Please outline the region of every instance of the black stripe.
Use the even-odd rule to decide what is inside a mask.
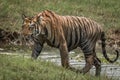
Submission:
[[[82,32],[81,28],[82,24],[81,26],[81,21],[78,16],[77,19],[79,23],[79,29],[80,35],[80,39],[78,44],[80,45],[81,43],[81,36],[82,36],[81,32]]]
[[[69,49],[72,44],[72,32],[71,30],[70,36],[70,40],[68,44],[68,47]]]
[[[71,42],[71,38],[70,40],[67,39],[72,37],[71,36],[70,24],[69,17],[66,16],[66,19],[68,23],[67,29],[66,33],[67,32],[66,36],[67,46],[69,47]],[[70,36],[69,34],[70,32]]]
[[[78,37],[77,30],[79,28],[75,28],[75,45],[78,41]]]
[[[45,35],[45,37],[48,37],[48,32],[47,28],[44,27]]]
[[[54,37],[54,38],[52,42],[53,45],[55,45],[55,30],[52,36]]]
[[[83,26],[85,33],[84,32],[85,36],[84,34],[85,38],[87,36],[86,32],[87,34],[87,30],[85,18],[82,19],[84,26],[84,28]]]
[[[60,41],[59,44],[55,47],[58,48],[59,48],[60,44]]]
[[[77,18],[72,16],[73,20],[74,26],[73,25],[75,32],[75,36],[74,34],[75,38],[75,41],[74,46],[76,44],[78,40],[78,36],[76,28],[77,30],[78,28],[78,26],[76,24],[77,20],[75,19]],[[76,22],[75,23],[75,21],[76,21]]]

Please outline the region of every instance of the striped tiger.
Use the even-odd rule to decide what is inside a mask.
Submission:
[[[23,17],[22,33],[25,37],[26,36],[30,35],[33,39],[34,41],[34,46],[32,52],[32,56],[33,58],[37,58],[39,55],[43,47],[44,43],[46,43],[50,46],[57,48],[59,48],[61,57],[61,63],[63,67],[68,68],[73,70],[75,69],[70,66],[69,61],[68,52],[78,47],[80,47],[82,50],[84,54],[86,63],[84,68],[78,72],[82,72],[83,74],[87,73],[94,65],[96,68],[96,76],[99,76],[101,71],[101,62],[96,55],[95,49],[97,40],[101,40],[102,42],[102,50],[103,54],[107,61],[108,61],[111,63],[115,62],[118,58],[119,57],[119,53],[118,50],[115,50],[117,54],[115,59],[114,60],[110,60],[106,53],[105,44],[105,34],[101,26],[96,22],[90,19],[85,17],[71,16],[63,16],[59,15],[54,12],[49,10],[45,10],[38,14],[33,17],[26,17],[24,14]]]

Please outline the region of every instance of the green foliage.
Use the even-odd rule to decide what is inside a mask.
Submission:
[[[93,19],[100,23],[101,25],[104,24],[105,29],[114,28],[119,28],[120,23],[120,18],[118,17],[120,13],[120,5],[119,0],[9,0],[0,0],[0,27],[4,28],[8,28],[12,30],[20,30],[21,28],[22,21],[21,16],[22,13],[26,14],[30,16],[35,16],[33,15],[37,14],[42,11],[48,9],[57,12],[58,14],[65,15],[85,16]]]
[[[90,75],[83,75],[78,73],[78,74],[69,70],[67,70],[52,63],[43,61],[41,60],[34,60],[22,57],[23,56],[14,56],[0,55],[0,80],[104,80],[102,79],[107,80],[109,79],[105,77],[102,78],[98,77],[99,78],[95,77],[94,77]]]

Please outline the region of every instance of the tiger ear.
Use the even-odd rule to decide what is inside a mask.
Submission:
[[[22,19],[24,20],[27,16],[24,14],[22,14]]]

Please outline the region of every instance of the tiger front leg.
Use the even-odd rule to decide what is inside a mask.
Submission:
[[[71,67],[69,65],[69,59],[67,46],[66,42],[59,45],[61,46],[59,47],[60,51],[61,61],[62,66],[66,68],[67,68]]]
[[[34,42],[34,44],[31,56],[33,59],[37,59],[37,58],[39,55],[43,47],[43,44],[42,44],[38,42]]]

